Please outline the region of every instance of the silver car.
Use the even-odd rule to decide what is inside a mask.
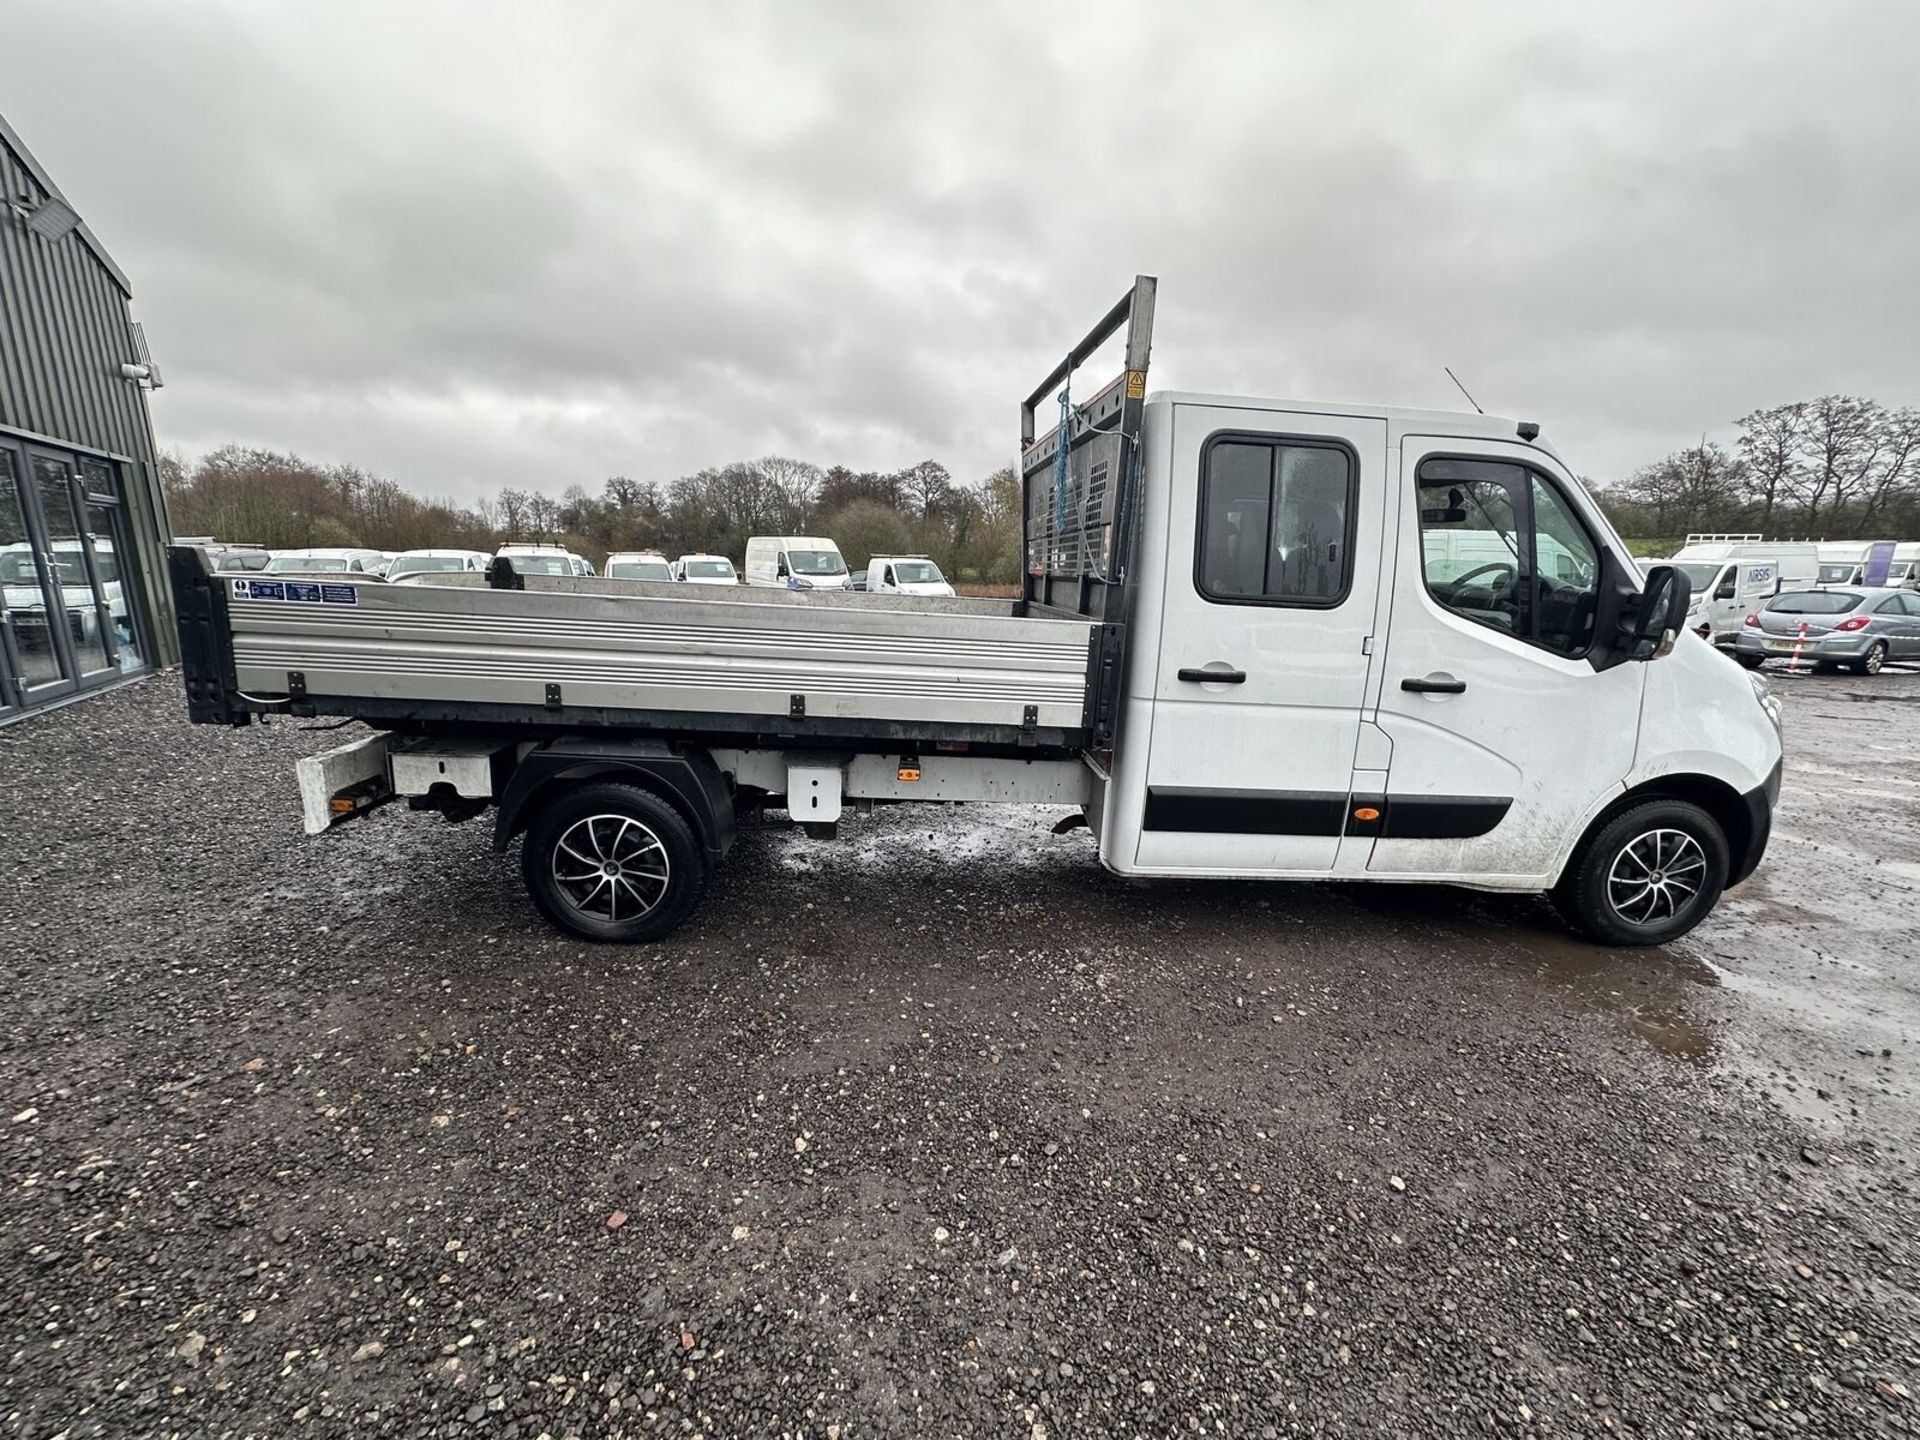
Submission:
[[[1844,666],[1860,674],[1877,674],[1887,660],[1920,658],[1920,593],[1899,588],[1846,586],[1787,592],[1772,598],[1760,611],[1748,615],[1735,641],[1735,657],[1748,668],[1757,668],[1770,658],[1790,659],[1798,643],[1802,658],[1824,673]]]

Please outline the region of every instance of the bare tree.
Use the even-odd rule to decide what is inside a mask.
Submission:
[[[1877,423],[1879,408],[1876,403],[1850,396],[1828,395],[1808,403],[1801,447],[1802,462],[1792,471],[1791,492],[1803,511],[1804,523],[1810,532],[1818,531],[1822,512],[1842,512],[1875,463],[1881,438]]]
[[[1753,411],[1738,422],[1741,433],[1736,447],[1744,465],[1747,496],[1757,508],[1756,520],[1763,533],[1771,528],[1778,506],[1792,494],[1800,448],[1805,431],[1807,407],[1803,401]]]
[[[1885,514],[1903,501],[1920,500],[1920,411],[1908,406],[1893,412],[1882,411],[1879,422],[1880,438],[1877,466],[1863,488],[1861,512],[1855,534],[1869,535]]]
[[[754,466],[779,495],[787,510],[787,523],[796,530],[805,528],[821,487],[823,476],[821,468],[812,463],[779,456],[767,456],[756,462]]]
[[[526,499],[526,522],[528,529],[535,539],[544,541],[550,537],[559,525],[560,507],[553,498],[540,492],[531,492]]]
[[[527,532],[529,496],[526,491],[508,487],[500,489],[497,499],[500,525],[509,540],[519,539]]]
[[[953,490],[953,480],[945,467],[934,460],[928,459],[919,462],[901,472],[902,487],[909,502],[917,506],[922,518],[931,517],[940,509]]]

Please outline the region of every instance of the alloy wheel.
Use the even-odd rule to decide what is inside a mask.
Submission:
[[[671,868],[666,849],[652,829],[633,816],[607,813],[583,817],[568,828],[554,844],[550,867],[558,896],[584,916],[612,922],[630,921],[648,914],[660,904],[670,889]]]
[[[1607,883],[1608,903],[1621,919],[1635,925],[1648,925],[1674,917],[1700,893],[1708,868],[1703,849],[1693,836],[1679,829],[1663,828],[1645,832],[1623,845],[1610,868]]]

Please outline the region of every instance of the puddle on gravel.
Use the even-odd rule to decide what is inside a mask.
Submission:
[[[1578,997],[1604,1011],[1619,1015],[1632,1032],[1661,1054],[1701,1066],[1716,1058],[1717,1047],[1712,1030],[1691,1009],[1696,992],[1721,986],[1723,974],[1715,965],[1680,945],[1633,951],[1597,946],[1544,932],[1528,937],[1527,948],[1537,961],[1537,973],[1548,983],[1574,992]]]

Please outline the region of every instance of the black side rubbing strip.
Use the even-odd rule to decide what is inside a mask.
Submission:
[[[1505,816],[1512,804],[1512,798],[1439,796],[1389,796],[1380,833],[1383,838],[1408,839],[1455,839],[1474,838],[1491,832]]]
[[[1346,792],[1269,792],[1213,789],[1150,787],[1142,827],[1149,831],[1198,833],[1336,836],[1342,833],[1348,798]]]
[[[1511,807],[1511,798],[1436,796],[1351,796],[1340,792],[1264,791],[1155,787],[1149,789],[1143,822],[1145,831],[1164,832],[1314,836],[1365,835],[1401,839],[1465,839],[1487,834],[1497,826]],[[1354,812],[1365,807],[1379,812],[1375,819],[1362,820]]]

